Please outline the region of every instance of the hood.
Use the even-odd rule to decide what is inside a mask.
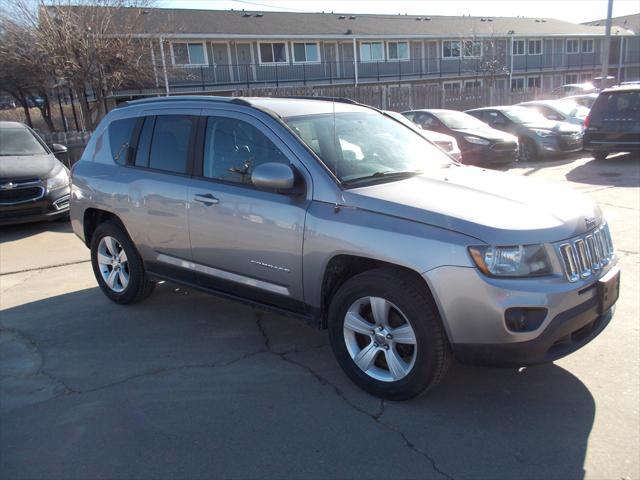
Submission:
[[[517,175],[466,166],[453,165],[404,180],[346,190],[343,194],[344,205],[370,210],[448,229],[474,237],[489,244],[500,245],[526,244],[555,242],[587,232],[586,218],[594,217],[599,225],[602,215],[599,207],[586,196],[568,188]]]
[[[449,135],[429,130],[420,130],[420,133],[428,140],[432,142],[442,142],[447,141],[451,142],[455,141],[455,138]]]
[[[499,130],[494,129],[490,128],[467,128],[463,129],[452,129],[456,132],[465,135],[471,135],[486,139],[492,141],[517,141],[517,138],[512,135],[506,133]]]
[[[0,179],[16,180],[38,178],[43,179],[51,176],[58,172],[62,165],[53,154],[44,154],[42,155],[16,156],[0,156]]]
[[[547,121],[543,121],[521,124],[525,127],[531,129],[540,129],[551,130],[560,133],[576,133],[581,132],[581,127],[567,122],[562,122],[549,120]]]

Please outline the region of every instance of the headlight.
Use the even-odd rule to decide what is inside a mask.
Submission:
[[[46,179],[46,184],[47,190],[53,190],[68,186],[69,184],[69,174],[65,168],[61,168],[59,172],[55,175],[51,177]]]
[[[547,137],[555,135],[553,134],[555,133],[549,130],[537,129],[533,129],[533,132],[540,137]]]
[[[463,138],[468,142],[473,144],[484,145],[489,145],[490,141],[478,137],[470,136],[464,136]]]
[[[470,253],[474,261],[480,270],[487,275],[515,277],[545,275],[552,273],[552,267],[544,245],[517,245],[513,246],[479,246],[469,247]]]

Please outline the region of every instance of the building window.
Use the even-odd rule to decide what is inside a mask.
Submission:
[[[524,78],[520,77],[518,78],[512,78],[511,81],[511,90],[521,91],[524,90]]]
[[[288,56],[285,42],[273,42],[271,43],[259,43],[259,49],[260,63],[266,64],[273,63],[288,63]]]
[[[541,88],[541,77],[539,76],[531,76],[527,78],[527,88],[530,89],[537,88]]]
[[[459,58],[461,55],[460,41],[442,41],[442,54],[443,58]]]
[[[294,62],[299,63],[309,63],[320,62],[320,55],[318,43],[314,42],[309,43],[293,43],[293,50]]]
[[[582,40],[581,49],[582,53],[593,53],[594,51],[594,43],[593,39],[584,39]]]
[[[463,57],[482,57],[482,42],[473,40],[464,40],[463,43]]]
[[[409,60],[409,46],[408,42],[387,42],[388,54],[388,60]]]
[[[523,40],[513,40],[513,42],[512,51],[513,55],[524,55],[525,53],[525,41]]]
[[[528,47],[527,51],[529,55],[541,55],[542,53],[542,41],[541,39],[537,39],[535,40],[528,40]]]
[[[567,42],[567,53],[570,54],[574,54],[579,53],[579,51],[580,43],[578,39],[568,39]]]
[[[360,45],[360,60],[365,62],[368,61],[377,61],[384,60],[384,50],[382,42],[361,42]]]
[[[171,44],[172,60],[174,65],[207,65],[207,60],[206,51],[203,43],[179,43],[175,42]]]
[[[482,81],[483,80],[480,79],[476,80],[465,80],[464,83],[464,87],[465,91],[468,91],[482,87]]]
[[[578,74],[576,73],[568,73],[567,75],[566,73],[565,82],[567,84],[573,84],[578,83]]]
[[[459,94],[461,90],[461,82],[443,82],[443,88],[446,93],[453,94]]]

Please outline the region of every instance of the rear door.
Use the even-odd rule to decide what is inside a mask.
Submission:
[[[616,144],[620,142],[627,144],[640,145],[640,90],[633,91],[603,92],[598,97],[591,110],[589,117],[588,135],[590,141]]]

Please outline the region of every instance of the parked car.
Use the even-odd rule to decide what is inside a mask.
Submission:
[[[53,154],[67,151],[65,146],[53,144],[53,152],[32,129],[18,122],[0,121],[0,225],[67,218],[69,210],[70,186],[69,171]]]
[[[552,94],[557,97],[563,97],[567,96],[572,95],[584,94],[597,92],[597,88],[590,82],[586,82],[582,83],[566,84],[552,90]]]
[[[9,97],[3,97],[5,96],[1,97],[0,98],[0,110],[8,110],[15,109],[16,105],[15,100]]]
[[[386,114],[413,129],[416,129],[421,135],[441,149],[450,156],[457,161],[462,161],[462,155],[457,142],[455,138],[449,135],[428,130],[425,130],[420,126],[412,122],[406,117],[398,112],[390,111],[385,111]]]
[[[449,135],[456,139],[461,150],[463,163],[473,165],[491,165],[516,161],[518,149],[518,142],[516,137],[495,129],[473,117],[462,112],[452,110],[430,109],[422,109],[403,112],[404,116],[418,125],[424,130],[428,130]]]
[[[640,85],[640,80],[632,80],[630,81],[625,81],[620,83],[620,86],[635,85]]]
[[[604,160],[610,152],[633,152],[640,151],[640,85],[627,85],[603,90],[594,104],[584,124],[584,149],[590,151],[596,160]]]
[[[569,96],[563,98],[560,100],[565,100],[572,101],[582,106],[590,109],[598,96],[598,93],[588,93],[590,94],[585,94]]]
[[[564,99],[560,100],[540,100],[523,102],[518,105],[534,109],[541,113],[546,119],[556,121],[561,121],[579,125],[583,124],[585,119],[589,112],[589,108],[584,107],[573,101]]]
[[[328,328],[331,346],[341,367],[356,384],[374,395],[395,400],[408,399],[435,385],[444,375],[452,355],[470,363],[519,366],[552,361],[580,348],[604,330],[612,315],[620,279],[608,226],[598,205],[581,193],[553,185],[544,186],[525,177],[464,166],[452,160],[421,135],[375,109],[348,100],[331,102],[319,99],[188,97],[138,100],[111,111],[99,125],[72,174],[71,222],[74,231],[91,250],[92,269],[104,294],[116,303],[127,304],[141,300],[153,292],[155,279],[175,281],[278,312],[299,317],[320,328]]]
[[[582,127],[573,124],[548,120],[538,112],[532,109],[520,106],[499,106],[482,108],[466,111],[471,115],[487,123],[492,127],[512,134],[518,137],[520,146],[520,160],[529,161],[539,157],[549,157],[582,150]]]

